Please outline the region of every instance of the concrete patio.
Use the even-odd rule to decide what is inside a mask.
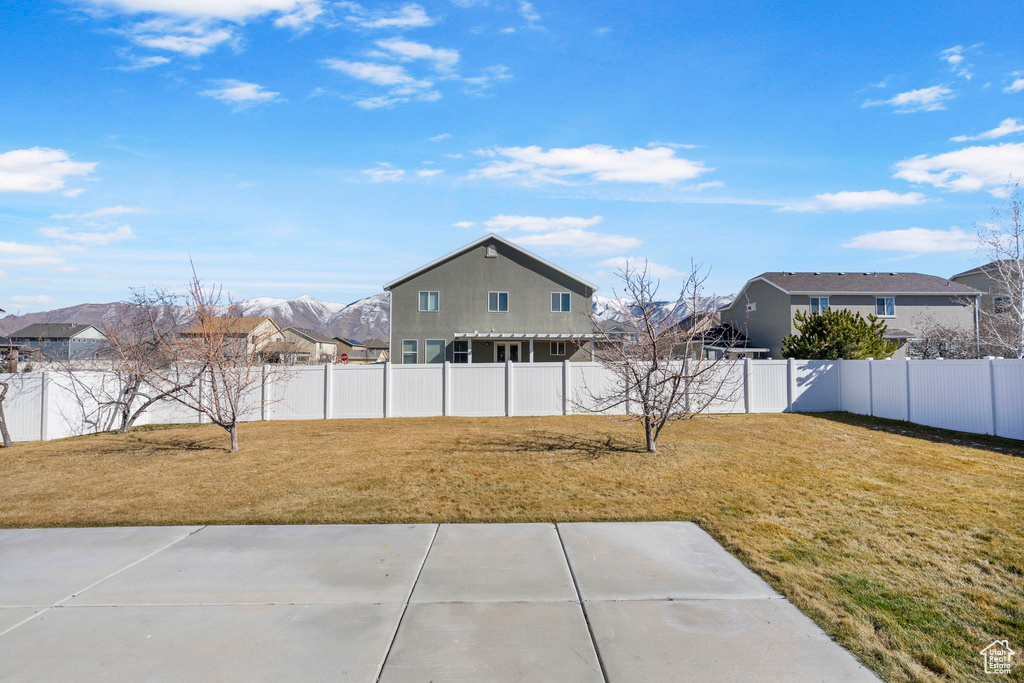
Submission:
[[[877,681],[873,674],[693,523],[583,523],[575,524],[162,527],[0,530],[0,681],[164,680],[527,681],[835,681]]]

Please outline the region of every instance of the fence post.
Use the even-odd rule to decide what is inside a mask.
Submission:
[[[324,419],[330,419],[332,411],[333,391],[333,372],[331,363],[324,363]]]
[[[911,359],[909,357],[905,359],[906,373],[906,420],[910,423],[912,420],[912,409],[911,386],[911,378],[910,363]]]
[[[43,371],[40,376],[40,399],[41,403],[40,420],[40,440],[44,441],[48,440],[49,393],[48,389],[49,379],[49,372]]]
[[[506,416],[510,417],[513,416],[513,385],[512,364],[511,360],[506,360],[505,367],[506,410]]]
[[[451,363],[445,359],[443,364],[442,387],[442,415],[447,416],[451,413],[450,405],[451,395]]]
[[[392,363],[388,361],[384,363],[384,379],[383,377],[384,385],[383,390],[384,398],[383,413],[385,418],[391,417],[392,409],[391,403],[392,383]]]
[[[873,379],[872,366],[873,358],[869,357],[866,359],[867,363],[868,381],[869,403],[869,415],[874,416],[873,405]],[[908,391],[909,393],[909,386]]]
[[[751,365],[751,360],[748,356],[743,359],[743,383],[744,405],[744,410],[746,414],[751,414],[751,400],[750,391],[752,366]]]
[[[571,382],[572,382],[571,375],[570,361],[568,359],[563,361],[562,366],[562,374],[563,394],[562,398],[563,408],[563,415],[570,415],[570,397],[572,389]]]
[[[988,362],[990,390],[991,418],[991,427],[993,435],[998,435],[997,398],[997,393],[996,389],[994,357],[989,356],[985,358]]]
[[[794,392],[795,372],[795,360],[792,358],[788,358],[786,365],[787,370],[786,374],[787,400],[787,412],[793,412],[794,408],[795,390]]]

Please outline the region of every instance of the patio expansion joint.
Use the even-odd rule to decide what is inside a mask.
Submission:
[[[602,653],[595,636],[588,612],[586,604],[582,599],[575,572],[573,568],[564,544],[558,523],[557,522],[554,526],[564,558],[566,562],[580,608],[586,624],[588,633],[599,665],[602,677],[605,683],[609,683],[609,679]]]
[[[207,524],[192,530],[169,543],[122,567],[87,586],[41,609],[25,619],[0,632],[1,637],[31,621],[54,608],[64,607],[66,602],[80,595],[90,589],[150,558],[206,528]]]
[[[402,610],[396,624],[387,648],[376,671],[376,675],[374,679],[375,683],[379,683],[388,659],[396,641],[400,627],[407,611],[413,594],[419,581],[426,563],[435,541],[439,530],[440,524],[435,524],[433,533],[414,580],[403,604]]]

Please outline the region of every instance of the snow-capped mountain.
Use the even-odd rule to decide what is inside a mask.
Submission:
[[[390,324],[390,295],[383,292],[348,304],[325,302],[308,295],[289,299],[273,297],[257,297],[234,304],[242,315],[271,317],[279,327],[295,326],[317,330],[331,337],[336,336],[363,341],[372,338],[388,340]],[[0,320],[0,335],[7,335],[32,323],[67,322],[101,325],[114,309],[117,303],[103,304],[87,304],[19,316],[9,315]],[[622,320],[622,312],[630,303],[622,298],[614,299],[595,295],[593,302],[595,317],[603,321]],[[691,313],[688,301],[665,301],[657,303],[665,319],[682,320]],[[735,295],[703,297],[700,306],[701,311],[714,310],[731,302]]]

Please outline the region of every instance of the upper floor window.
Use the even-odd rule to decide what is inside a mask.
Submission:
[[[488,297],[488,312],[508,312],[509,308],[509,292],[489,292]]]
[[[566,292],[553,292],[551,295],[551,312],[570,312],[570,293]]]
[[[875,302],[875,314],[878,316],[887,317],[891,317],[895,316],[895,297],[876,297]]]
[[[435,291],[421,291],[419,294],[419,303],[418,310],[422,312],[435,312],[439,310],[439,292]]]
[[[819,314],[829,310],[829,297],[810,297],[810,313],[815,314]]]

